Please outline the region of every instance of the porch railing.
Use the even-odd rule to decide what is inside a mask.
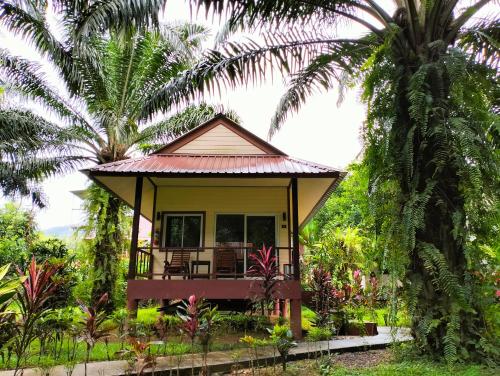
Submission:
[[[138,248],[136,255],[136,277],[143,278],[150,278],[152,274],[154,265],[153,260],[153,254],[152,249],[148,248]]]
[[[173,277],[181,277],[185,279],[231,279],[256,278],[256,274],[248,272],[248,253],[258,251],[254,246],[218,246],[214,247],[187,247],[183,248],[171,247],[139,247],[136,256],[136,278],[151,278],[160,277],[166,279]],[[293,279],[293,260],[291,247],[272,247],[276,252],[276,261],[279,279]],[[157,263],[158,270],[154,270],[154,256],[153,251],[165,254],[165,259],[169,265]],[[288,260],[282,264],[279,255],[282,250],[287,250]],[[228,255],[232,257],[232,261],[228,261]]]

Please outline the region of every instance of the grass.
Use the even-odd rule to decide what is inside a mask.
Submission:
[[[150,323],[152,324],[155,323],[160,313],[156,310],[160,307],[156,306],[152,306],[152,307],[143,308],[139,308],[137,314],[137,321],[142,322],[147,324]]]
[[[357,368],[349,369],[342,367],[334,369],[329,373],[329,376],[392,376],[396,375],[415,376],[490,376],[498,375],[499,370],[492,369],[479,365],[470,365],[466,364],[450,366],[445,364],[426,361],[406,361],[406,362],[383,364],[374,367],[366,368]]]
[[[363,316],[363,321],[367,322],[376,322],[378,326],[388,326],[386,319],[389,311],[388,308],[380,308],[375,310],[372,312],[366,312]],[[406,312],[400,309],[397,314],[397,326],[410,327],[410,320]]]
[[[48,354],[38,357],[39,342],[35,341],[31,347],[31,353],[37,355],[32,355],[28,360],[26,366],[36,366],[40,364],[51,366],[68,363],[68,339],[63,344],[63,349],[60,355],[56,359],[51,353],[52,348],[48,348]],[[160,356],[169,355],[179,355],[191,353],[191,346],[187,341],[181,342],[179,336],[174,339],[167,339],[166,346],[159,344],[151,344],[151,354]],[[123,348],[119,342],[110,342],[107,347],[104,342],[98,342],[91,352],[90,361],[105,361],[109,359],[114,360],[120,359],[118,352]],[[228,343],[214,342],[211,347],[211,351],[228,351],[240,348],[246,348],[246,346],[238,341],[232,343]],[[80,341],[77,346],[75,360],[78,363],[83,363],[86,355],[85,344]],[[0,359],[0,369],[8,369],[14,367],[15,363],[15,356],[12,357],[9,363]],[[193,352],[198,353],[202,351],[201,346],[197,344],[194,347]],[[127,348],[127,343],[124,347]]]
[[[40,348],[40,341],[36,340],[31,344],[30,351],[31,355],[28,359],[26,367],[31,367],[42,366],[48,367],[60,364],[68,364],[73,346],[71,338],[65,338],[60,353],[54,357],[54,348],[51,344],[47,345],[46,351],[43,355],[39,356]],[[90,361],[98,361],[115,360],[120,359],[120,351],[128,346],[126,341],[123,346],[120,342],[116,332],[112,332],[107,346],[104,341],[99,341],[94,347],[90,355]],[[176,331],[169,334],[166,345],[160,344],[151,344],[150,349],[152,355],[179,355],[186,354],[191,352],[191,346],[188,340],[182,338]],[[229,332],[225,329],[221,327],[220,332],[216,334],[215,339],[211,347],[210,351],[229,351],[237,349],[246,348],[247,346],[238,340],[247,333],[236,331]],[[151,328],[157,320],[160,313],[157,311],[157,307],[139,308],[136,321]],[[83,363],[86,356],[86,344],[80,340],[76,345],[75,357],[74,362],[79,363]],[[0,357],[0,369],[8,369],[14,367],[16,358],[13,354],[11,358],[7,363],[7,351],[4,351],[4,357]],[[192,351],[198,353],[202,351],[201,346],[196,344]],[[75,320],[82,314],[75,308],[74,313]],[[106,325],[115,326],[111,320],[107,320]],[[146,337],[141,340],[148,343],[149,339]],[[261,334],[251,333],[259,338]],[[150,338],[155,341],[155,336]]]

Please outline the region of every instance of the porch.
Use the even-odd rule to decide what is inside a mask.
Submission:
[[[134,216],[127,291],[129,310],[135,311],[140,300],[154,299],[165,303],[171,300],[186,299],[192,294],[211,300],[239,300],[256,301],[263,297],[262,280],[252,267],[254,262],[251,256],[264,246],[271,249],[277,271],[274,280],[272,298],[283,303],[281,307],[288,307],[294,333],[298,339],[301,334],[301,294],[299,270],[299,249],[298,232],[292,229],[299,229],[298,178],[272,179],[272,186],[264,179],[208,179],[200,180],[189,178],[154,179],[138,176],[135,182]],[[143,246],[138,245],[138,222],[148,199],[148,193],[152,195],[149,200],[152,204],[151,226],[152,232],[150,244]]]

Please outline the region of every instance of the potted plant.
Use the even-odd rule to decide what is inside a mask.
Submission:
[[[375,288],[371,288],[369,293],[362,287],[362,283],[361,271],[358,269],[353,272],[353,279],[354,281],[348,298],[354,318],[354,322],[350,321],[347,327],[347,335],[367,335],[372,336],[378,334],[377,326],[376,322],[365,322],[364,320],[367,315],[367,309],[372,313],[372,319],[374,316],[374,307],[376,300],[376,294],[377,282],[375,277],[372,283],[375,283]]]

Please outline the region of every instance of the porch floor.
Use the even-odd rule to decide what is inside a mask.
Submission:
[[[408,328],[399,328],[393,338],[388,327],[378,327],[379,334],[375,336],[358,337],[350,336],[339,336],[330,341],[310,342],[300,342],[296,348],[292,349],[289,357],[290,361],[316,357],[329,351],[333,353],[352,352],[363,350],[388,347],[393,341],[400,342],[411,341],[412,339]],[[239,350],[210,352],[208,356],[208,365],[212,372],[229,372],[233,366],[247,367],[251,364],[248,352],[244,348]],[[177,370],[184,375],[191,374],[192,358],[190,354],[179,356],[157,357],[157,365],[153,371],[157,374],[168,374],[171,369],[177,375]],[[119,376],[131,374],[126,361],[110,361],[108,362],[93,362],[88,364],[88,376]],[[272,364],[274,359],[279,363],[278,355],[274,354],[273,348],[262,348],[258,350],[259,356],[257,361],[259,365]],[[51,376],[67,376],[63,366],[56,366],[50,372]],[[84,376],[84,364],[78,364],[71,376]],[[202,363],[200,354],[195,354],[194,359],[195,375],[200,368]],[[39,369],[25,369],[24,376],[39,376]],[[0,371],[0,376],[12,376],[14,371]],[[149,368],[144,374],[152,374]],[[236,357],[237,352],[240,356]]]

